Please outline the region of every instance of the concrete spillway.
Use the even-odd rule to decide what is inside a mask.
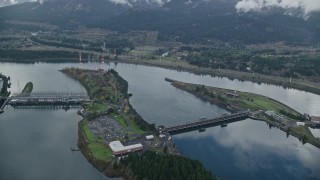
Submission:
[[[19,105],[23,106],[50,105],[70,105],[79,104],[90,101],[90,98],[84,93],[48,93],[43,92],[43,93],[22,94],[12,96],[10,101],[9,102],[10,105],[15,106]]]
[[[217,125],[224,124],[236,121],[247,118],[248,117],[252,114],[251,113],[250,111],[244,111],[236,113],[233,114],[225,115],[215,118],[209,119],[205,119],[200,121],[196,121],[189,123],[181,125],[173,126],[165,128],[162,130],[170,134],[176,134],[188,131],[205,127],[208,127]]]

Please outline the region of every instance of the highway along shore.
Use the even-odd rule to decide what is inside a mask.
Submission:
[[[238,71],[227,69],[216,69],[194,66],[196,65],[191,65],[185,61],[176,59],[176,60],[159,59],[153,60],[145,59],[141,59],[137,60],[133,58],[129,58],[126,56],[120,56],[116,59],[110,59],[110,62],[119,62],[133,64],[139,64],[149,66],[160,67],[173,70],[189,72],[197,74],[208,75],[215,77],[224,77],[228,78],[232,80],[237,79],[241,81],[248,81],[258,83],[263,83],[276,85],[281,86],[285,88],[291,88],[305,91],[320,95],[320,82],[315,82],[309,81],[305,79],[287,78],[256,73],[251,73]]]

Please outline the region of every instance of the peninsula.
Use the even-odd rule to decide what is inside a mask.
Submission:
[[[226,89],[201,85],[186,83],[166,78],[166,81],[169,81],[175,87],[188,92],[203,100],[219,106],[232,112],[236,112],[246,110],[250,110],[252,113],[252,119],[260,120],[264,121],[268,123],[270,127],[276,127],[286,132],[288,136],[292,135],[296,137],[303,143],[309,143],[319,148],[320,148],[320,140],[314,137],[312,133],[310,132],[309,127],[319,126],[320,124],[318,121],[314,121],[309,115],[305,114],[303,115],[282,103],[268,97],[261,95],[245,92],[237,91]]]
[[[112,69],[105,72],[102,70],[97,71],[69,68],[61,71],[74,79],[78,80],[86,89],[92,101],[82,105],[83,108],[78,113],[84,117],[78,124],[78,145],[79,149],[87,159],[95,167],[109,177],[122,177],[128,179],[216,179],[210,172],[206,170],[200,162],[181,156],[175,146],[170,135],[157,130],[154,124],[147,123],[133,108],[128,101],[132,94],[128,94],[128,84],[116,71]]]
[[[8,91],[8,87],[9,89],[11,85],[10,81],[10,77],[8,77],[0,73],[1,86],[0,87],[0,114],[4,112],[4,110],[3,110],[5,106],[8,101],[8,97],[9,97],[11,93],[12,92]]]

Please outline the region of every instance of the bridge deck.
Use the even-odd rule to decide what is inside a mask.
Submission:
[[[11,97],[10,98],[9,104],[12,105],[45,105],[66,104],[81,104],[81,103],[90,101],[90,100],[89,96],[85,93],[67,93],[47,92],[39,92],[37,93],[25,94],[27,93],[20,94],[15,94]]]
[[[252,112],[248,111],[242,111],[244,112],[233,113],[235,114],[226,115],[219,117],[211,119],[204,120],[198,121],[193,122],[181,125],[173,126],[164,129],[164,131],[165,131],[169,133],[174,133],[180,131],[185,131],[185,130],[198,128],[217,124],[226,123],[239,119],[245,118],[250,116]]]

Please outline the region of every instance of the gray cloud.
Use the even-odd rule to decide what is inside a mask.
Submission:
[[[0,0],[0,7],[5,6],[6,6],[18,3],[16,0]]]
[[[105,1],[109,1],[115,4],[123,5],[134,6],[139,3],[144,3],[152,5],[160,6],[170,1],[171,0],[107,0]],[[46,1],[55,1],[53,0],[0,0],[0,7],[11,5],[19,3],[28,2],[34,2],[38,1],[41,4]]]
[[[300,10],[304,18],[308,18],[312,12],[315,12],[320,11],[320,0],[241,0],[236,4],[235,8],[236,8],[238,12],[242,12],[257,11],[267,10],[273,8],[281,8],[285,10],[289,14],[290,14],[295,11]]]
[[[144,3],[156,5],[160,6],[170,1],[171,0],[109,0],[109,1],[114,3],[117,4],[126,5],[133,6],[138,3],[144,2]]]

